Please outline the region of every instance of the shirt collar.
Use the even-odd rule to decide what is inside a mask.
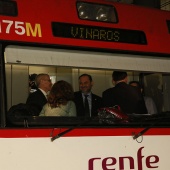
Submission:
[[[43,90],[40,88],[38,89],[43,93],[46,98],[48,94],[49,93],[47,93]]]
[[[90,92],[86,94],[82,93],[82,96],[84,99],[85,95],[89,95],[90,98],[91,96],[91,92]]]

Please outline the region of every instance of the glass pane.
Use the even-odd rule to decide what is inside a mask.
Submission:
[[[107,22],[111,22],[116,23],[117,21],[117,19],[115,9],[113,6],[97,4],[81,2],[77,2],[77,8],[78,14],[80,19],[89,20],[98,21]]]

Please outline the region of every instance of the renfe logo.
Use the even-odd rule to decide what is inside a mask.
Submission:
[[[129,156],[125,156],[117,158],[113,157],[107,157],[103,159],[99,157],[89,159],[88,166],[88,170],[95,170],[95,163],[97,163],[97,161],[100,161],[102,166],[102,169],[105,170],[123,170],[127,169],[132,170],[143,170],[143,163],[145,163],[147,168],[150,169],[156,168],[157,170],[158,166],[157,164],[159,161],[159,157],[156,155],[143,156],[142,153],[142,149],[145,147],[141,147],[137,152],[137,167],[135,167],[135,162],[133,157]],[[124,164],[124,162],[125,160],[129,160],[129,167],[125,167]],[[119,164],[119,169],[115,168],[115,166],[113,166],[117,164]],[[146,161],[144,161],[142,163],[142,159]]]

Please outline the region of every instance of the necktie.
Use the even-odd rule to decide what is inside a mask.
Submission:
[[[84,95],[85,97],[84,103],[85,111],[85,115],[88,117],[90,117],[90,113],[88,99],[86,98],[90,95]]]

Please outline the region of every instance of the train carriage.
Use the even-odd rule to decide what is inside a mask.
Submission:
[[[170,93],[170,50],[169,46],[170,38],[170,12],[151,8],[113,2],[108,0],[51,0],[47,1],[43,0],[0,0],[0,104],[0,127],[1,168],[5,170],[19,169],[26,170],[34,169],[49,170],[59,169],[64,170],[68,169],[97,170],[106,170],[110,169],[121,170],[143,170],[154,169],[163,170],[170,167],[168,156],[170,149],[169,145],[170,139],[170,103],[169,99]],[[91,74],[94,80],[95,84],[92,91],[100,96],[104,90],[113,86],[111,79],[112,70],[123,70],[128,73],[129,81],[136,80],[141,82],[144,86],[145,94],[153,98],[159,113],[152,115],[147,114],[139,115],[137,114],[129,115],[131,121],[126,122],[117,120],[115,116],[108,118],[102,118],[100,117],[87,119],[82,117],[43,117],[27,115],[26,110],[22,110],[20,115],[9,116],[9,112],[13,106],[25,103],[30,92],[29,83],[29,75],[38,74],[44,72],[49,74],[53,83],[59,80],[65,80],[72,84],[75,91],[79,89],[78,84],[78,78],[81,74],[86,73]]]

